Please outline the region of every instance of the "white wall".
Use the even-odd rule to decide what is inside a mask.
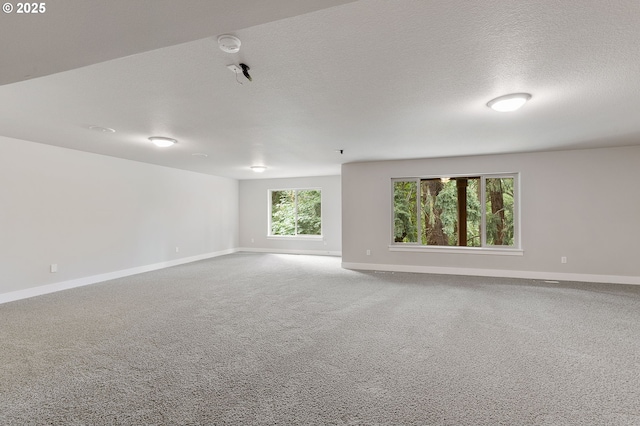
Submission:
[[[240,181],[240,245],[244,250],[326,254],[340,255],[341,249],[341,181],[340,176],[247,180]],[[322,192],[322,225],[323,239],[319,241],[315,240],[279,239],[268,238],[268,190],[273,189],[293,189],[295,188],[320,188]]]
[[[342,169],[343,225],[343,266],[352,268],[469,274],[616,282],[640,284],[640,263],[638,259],[640,239],[640,147],[629,147],[506,155],[345,164]],[[520,172],[523,256],[510,256],[438,253],[389,252],[391,229],[391,177],[490,173],[494,172]],[[566,265],[559,262],[562,256],[568,257]],[[368,248],[372,255],[365,255]]]
[[[13,139],[0,136],[0,295],[55,283],[64,282],[150,265],[160,266],[236,249],[238,243],[238,181],[189,172]],[[49,273],[51,263],[57,263],[58,273]]]

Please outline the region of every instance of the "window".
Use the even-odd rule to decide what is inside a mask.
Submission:
[[[392,242],[393,246],[406,245],[437,247],[447,246],[466,247],[519,248],[517,216],[517,175],[513,174],[393,179],[393,237]]]
[[[269,190],[269,197],[270,206],[269,217],[269,236],[322,236],[321,203],[321,191],[318,189],[285,189],[283,190]]]

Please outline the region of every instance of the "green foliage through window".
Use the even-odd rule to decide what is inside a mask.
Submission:
[[[513,245],[514,235],[514,182],[513,178],[486,178],[486,209],[487,245],[508,246]]]
[[[422,179],[421,182],[422,244],[427,245],[455,246],[460,245],[476,247],[481,246],[480,223],[481,219],[480,206],[480,177],[467,177],[454,179]],[[460,227],[459,204],[461,195],[466,197],[465,217],[466,227],[466,239],[461,240],[459,235]]]
[[[393,242],[398,243],[411,243],[432,246],[464,246],[471,247],[492,246],[515,246],[514,203],[514,176],[491,177],[470,176],[466,177],[394,180],[393,187],[394,227]],[[483,225],[487,230],[482,236]]]
[[[408,182],[398,181],[394,183],[394,242],[417,242],[417,221],[415,213],[417,204],[417,182]]]
[[[312,235],[321,235],[321,190],[274,190],[270,192],[271,198],[271,224],[270,235],[279,236]]]

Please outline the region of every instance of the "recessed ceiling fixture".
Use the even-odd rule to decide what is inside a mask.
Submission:
[[[208,154],[204,153],[192,153],[191,155],[195,157],[199,157],[204,158],[208,157]]]
[[[221,50],[227,53],[236,53],[240,51],[241,41],[237,37],[230,35],[225,35],[218,36],[218,43]]]
[[[503,112],[511,112],[516,110],[523,106],[530,98],[531,100],[531,95],[527,93],[515,93],[498,97],[488,102],[487,106],[496,111]]]
[[[251,170],[256,173],[260,173],[264,172],[267,168],[266,166],[250,166]]]
[[[103,127],[95,125],[90,125],[92,126],[87,127],[91,130],[104,133],[114,133],[115,131],[115,130],[111,128]]]
[[[153,144],[159,147],[168,147],[173,145],[177,143],[177,140],[171,138],[165,137],[154,136],[148,138]]]

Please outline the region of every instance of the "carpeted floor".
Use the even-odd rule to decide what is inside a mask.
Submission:
[[[640,425],[640,286],[571,283],[551,284],[522,280],[395,273],[365,273],[340,269],[340,258],[240,253],[44,296],[0,305],[0,425],[206,424],[229,425]]]

